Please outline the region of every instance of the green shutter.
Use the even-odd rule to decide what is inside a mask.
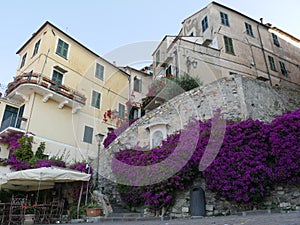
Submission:
[[[99,63],[96,64],[96,68],[95,77],[96,77],[101,80],[105,79],[104,78],[104,66],[99,64]]]
[[[119,103],[119,118],[124,119],[125,117],[125,106],[123,104]]]
[[[57,46],[56,53],[57,54],[65,58],[67,58],[68,54],[68,51],[69,45],[65,42],[60,39],[59,38]]]
[[[84,131],[84,135],[83,140],[84,142],[92,144],[93,132],[93,128],[88,126],[85,126]]]
[[[234,50],[233,46],[232,39],[226,36],[224,36],[225,49],[226,53],[234,54]]]
[[[101,94],[95,91],[93,91],[92,94],[92,101],[91,103],[93,107],[100,109],[100,106]]]

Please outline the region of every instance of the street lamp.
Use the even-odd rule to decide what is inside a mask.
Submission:
[[[96,137],[96,139],[98,143],[98,147],[97,160],[97,173],[96,182],[98,186],[99,178],[99,166],[100,154],[101,144],[104,138],[104,135],[100,133],[99,133],[95,135]]]

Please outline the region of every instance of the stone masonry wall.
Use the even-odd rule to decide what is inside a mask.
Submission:
[[[171,134],[181,129],[193,118],[204,120],[212,117],[215,110],[220,109],[222,117],[231,120],[244,120],[248,118],[257,119],[264,121],[269,121],[273,120],[274,116],[300,107],[300,97],[299,92],[295,92],[278,88],[274,89],[264,82],[251,78],[239,75],[235,75],[229,78],[224,78],[199,88],[184,93],[168,101],[164,104],[153,110],[148,113],[133,124],[116,139],[101,155],[99,172],[107,184],[115,180],[111,170],[111,164],[113,153],[123,149],[130,148],[136,146],[148,146],[150,142],[149,131],[148,127],[155,123],[166,124],[167,135]],[[206,192],[207,198],[208,214],[227,214],[231,209],[227,207],[227,203],[222,204],[214,203],[213,193]],[[188,213],[186,208],[189,207],[188,203],[184,204],[181,202],[178,206],[174,205],[176,213],[183,211],[183,215]],[[104,187],[106,193],[113,192],[116,197],[116,191],[112,185],[108,185]],[[183,199],[187,200],[185,192]],[[181,209],[179,205],[184,205]],[[291,93],[297,93],[292,96]]]

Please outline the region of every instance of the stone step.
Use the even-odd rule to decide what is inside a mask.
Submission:
[[[96,223],[108,221],[156,221],[163,220],[159,217],[87,217],[86,220],[86,222],[92,222]]]
[[[138,218],[139,217],[143,217],[143,213],[136,213],[131,212],[127,213],[112,213],[107,216],[110,217],[114,217],[129,218],[134,217]]]

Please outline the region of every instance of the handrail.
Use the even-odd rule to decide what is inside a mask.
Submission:
[[[49,77],[42,77],[42,79],[40,79],[41,75],[37,73],[25,73],[22,75],[20,75],[15,78],[13,82],[9,83],[6,91],[6,95],[8,95],[9,94],[19,86],[23,84],[34,84],[48,89],[66,97],[82,104],[85,105],[86,99],[86,97],[81,93],[76,90],[66,86],[62,84],[57,84],[57,82],[48,78]]]

